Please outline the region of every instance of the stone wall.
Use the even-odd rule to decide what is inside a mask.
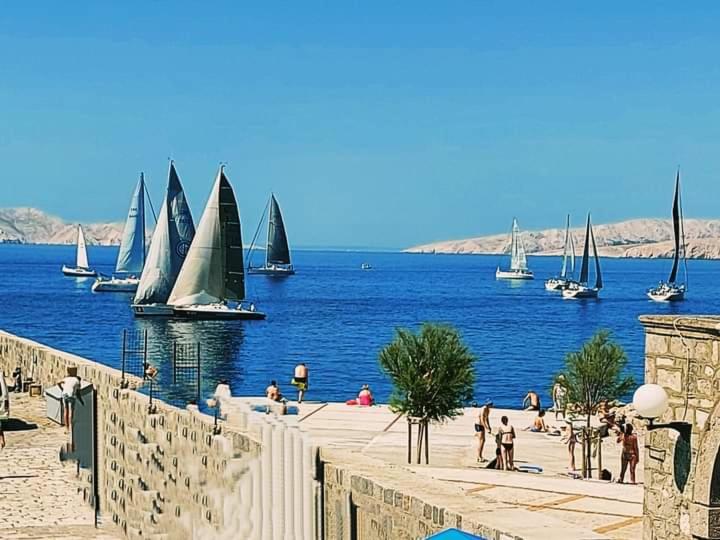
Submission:
[[[260,453],[260,441],[226,426],[219,435],[213,434],[214,419],[196,411],[179,409],[158,401],[156,413],[148,414],[149,397],[132,389],[121,389],[121,372],[104,366],[0,331],[0,368],[9,375],[18,365],[26,376],[30,374],[45,388],[65,378],[67,366],[77,366],[79,377],[94,384],[97,395],[98,463],[100,503],[104,519],[111,519],[131,538],[168,538],[215,537],[235,516],[225,508],[233,509],[232,500],[240,480]],[[88,486],[86,498],[91,499],[92,491]]]
[[[669,410],[658,422],[689,422],[693,428],[688,449],[676,431],[664,428],[647,432],[644,458],[645,468],[644,535],[645,540],[707,538],[720,538],[720,499],[711,495],[720,491],[720,468],[715,468],[720,440],[720,317],[691,317],[650,316],[640,318],[646,330],[645,383],[658,383],[665,388],[669,396]]]

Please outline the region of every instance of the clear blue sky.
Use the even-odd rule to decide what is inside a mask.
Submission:
[[[139,170],[146,171],[156,205],[163,193],[168,155],[175,158],[193,208],[199,217],[219,161],[225,161],[237,194],[246,236],[252,233],[271,188],[278,194],[294,245],[400,247],[420,242],[507,231],[514,213],[524,229],[562,225],[565,212],[572,212],[578,225],[589,208],[598,223],[634,217],[668,216],[675,167],[683,166],[685,214],[696,218],[720,216],[720,4],[709,2],[568,3],[554,2],[373,2],[142,2],[41,2],[6,4],[0,13],[0,207],[35,206],[73,221],[122,220]]]

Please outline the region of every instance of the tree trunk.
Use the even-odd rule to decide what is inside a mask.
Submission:
[[[424,441],[425,447],[425,462],[427,466],[429,463],[429,425],[428,421],[425,421],[424,427],[425,443]]]
[[[418,425],[417,447],[416,448],[416,460],[417,464],[421,464],[422,449],[423,435],[423,431],[424,425],[421,421]]]
[[[408,418],[408,432],[407,455],[407,460],[408,464],[412,464],[412,423]]]

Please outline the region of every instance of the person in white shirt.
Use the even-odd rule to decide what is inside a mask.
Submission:
[[[64,407],[64,418],[66,430],[70,428],[72,421],[76,400],[79,399],[80,379],[77,375],[77,368],[68,367],[68,375],[61,381],[58,384],[61,390],[61,394]]]

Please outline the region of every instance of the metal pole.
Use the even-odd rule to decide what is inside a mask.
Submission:
[[[97,413],[97,396],[94,386],[91,391],[92,393],[92,409],[91,432],[93,445],[92,452],[92,469],[93,487],[94,509],[94,524],[97,529],[99,524],[100,512],[99,489],[98,453]]]
[[[127,330],[125,329],[123,330],[122,347],[121,363],[122,371],[122,375],[121,380],[125,381],[126,363],[126,348]]]
[[[198,405],[200,404],[201,388],[201,376],[200,353],[200,344],[198,341],[197,346],[197,397],[196,395]]]
[[[147,330],[144,330],[144,340],[143,361],[143,372],[144,374],[147,369],[148,365],[147,359],[148,353],[148,339]]]
[[[177,342],[173,342],[173,357],[172,361],[173,367],[173,384],[176,384],[176,374],[177,352],[177,346],[178,348]]]
[[[427,421],[426,421],[424,426],[425,444],[425,462],[427,466],[429,463],[429,425]]]
[[[408,465],[412,463],[412,423],[409,417],[407,421],[408,425],[408,434],[407,455],[407,459]]]

